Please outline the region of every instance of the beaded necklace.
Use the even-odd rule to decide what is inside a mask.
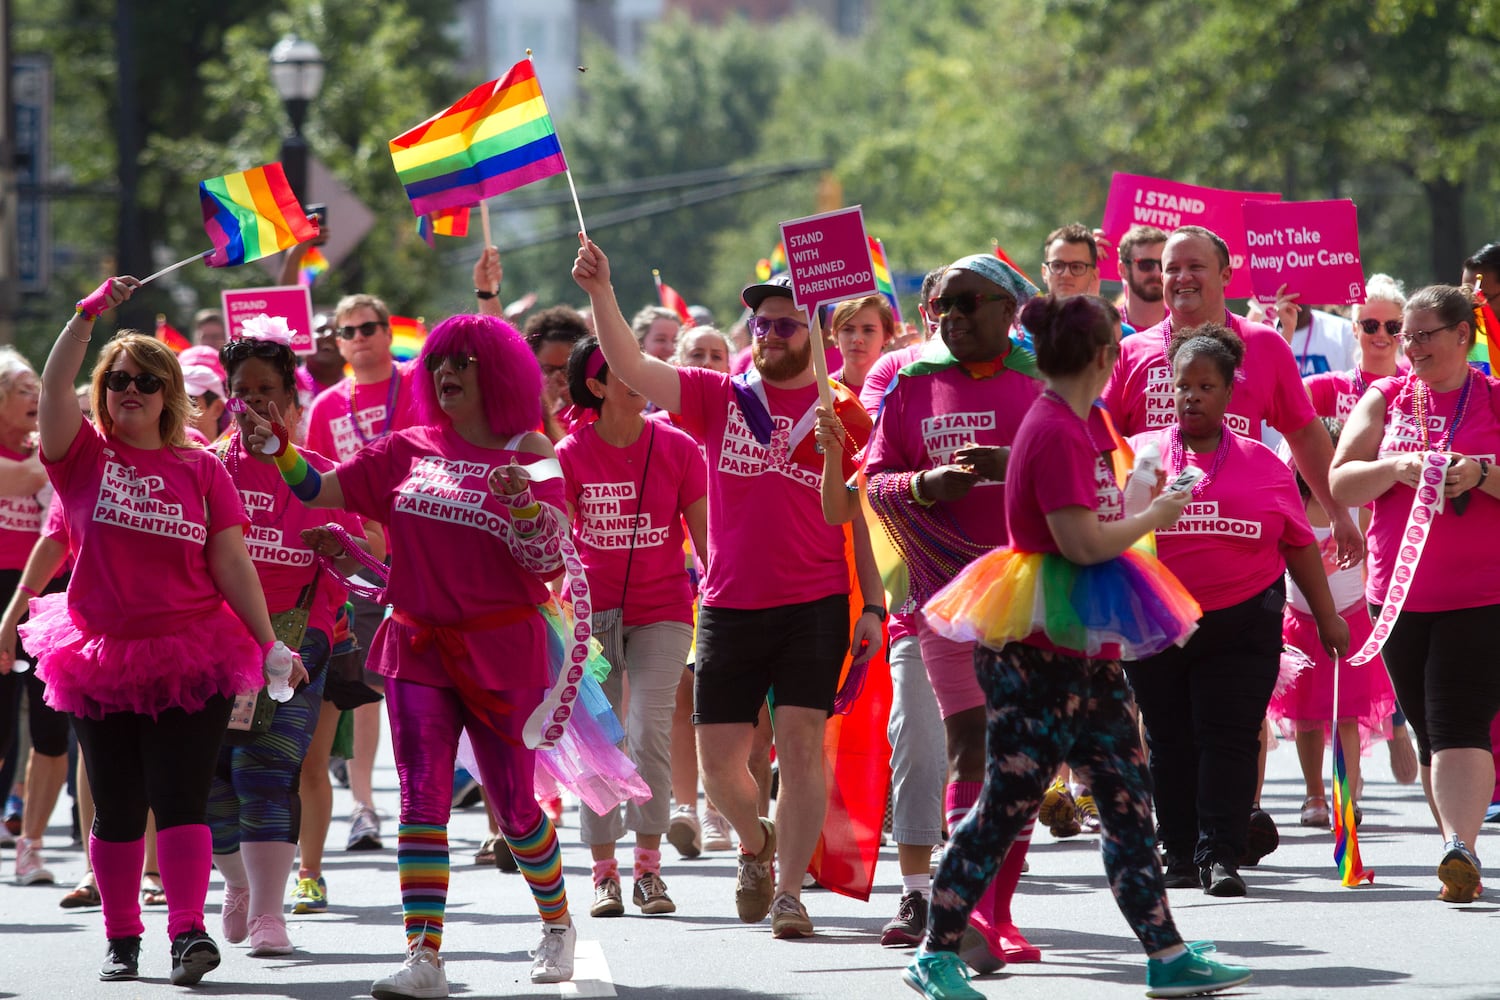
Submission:
[[[1362,398],[1368,386],[1361,370],[1357,367],[1349,371],[1348,376],[1353,383],[1356,395]]]
[[[277,476],[275,500],[270,511],[259,510],[247,513],[251,524],[260,527],[272,527],[278,525],[282,520],[292,496],[290,489]],[[237,430],[233,437],[226,439],[225,445],[221,446],[220,456],[237,488],[240,483],[240,465],[241,437]]]
[[[1228,457],[1230,450],[1230,438],[1233,432],[1221,427],[1219,444],[1216,449],[1210,466],[1206,473],[1192,488],[1193,499],[1200,499],[1204,491],[1217,477]],[[1180,425],[1173,425],[1170,432],[1169,458],[1170,478],[1182,473],[1187,467],[1186,453]]]
[[[1449,422],[1447,431],[1435,448],[1432,443],[1429,435],[1428,420],[1430,403],[1428,397],[1430,391],[1426,383],[1418,377],[1413,402],[1414,415],[1418,424],[1425,452],[1445,452],[1449,451],[1465,414],[1471,387],[1474,380],[1474,369],[1469,369],[1452,418]]]
[[[383,437],[390,433],[394,418],[395,404],[401,377],[399,367],[393,362],[385,414],[385,426],[371,437],[365,434],[360,424],[356,410],[356,381],[350,378],[347,397],[349,417],[355,433],[363,445]]]

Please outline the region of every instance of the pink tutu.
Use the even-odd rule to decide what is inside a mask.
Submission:
[[[171,707],[198,712],[212,695],[234,696],[263,684],[261,651],[238,617],[224,604],[189,625],[166,635],[136,638],[120,638],[91,632],[70,613],[65,592],[31,600],[29,620],[18,629],[27,648],[37,654],[37,675],[46,682],[46,703],[56,710],[96,719],[112,712],[129,712],[154,716]]]
[[[1268,717],[1281,724],[1282,735],[1290,737],[1297,730],[1321,724],[1326,737],[1331,729],[1333,714],[1333,661],[1320,642],[1313,618],[1287,605],[1284,613],[1283,638],[1286,645],[1297,647],[1312,663],[1312,667],[1299,672],[1285,690],[1273,696],[1268,709]],[[1351,667],[1346,661],[1339,665],[1339,718],[1358,720],[1362,749],[1390,735],[1389,721],[1397,703],[1383,662],[1378,656],[1361,667]],[[1340,613],[1350,628],[1350,650],[1358,649],[1371,632],[1372,623],[1366,607],[1361,601]]]

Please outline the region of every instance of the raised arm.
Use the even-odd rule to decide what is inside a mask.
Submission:
[[[344,500],[336,472],[321,474],[308,463],[290,439],[291,433],[273,402],[270,406],[271,420],[267,420],[252,410],[249,414],[253,427],[246,439],[247,449],[272,454],[278,470],[294,495],[306,506],[316,508],[343,509]]]
[[[580,233],[580,247],[572,273],[575,281],[590,297],[597,337],[611,372],[663,410],[673,413],[681,411],[681,386],[677,370],[665,362],[643,354],[628,323],[621,312],[610,281],[609,261],[597,245]]]
[[[473,269],[473,284],[479,314],[503,318],[503,306],[499,294],[503,273],[498,247],[488,246],[482,252]]]
[[[140,284],[134,277],[122,276],[108,279],[86,298],[79,302],[75,313],[64,326],[50,352],[42,373],[39,407],[40,450],[46,459],[55,461],[62,458],[78,433],[82,420],[74,385],[90,341],[95,321],[99,315],[129,299]]]

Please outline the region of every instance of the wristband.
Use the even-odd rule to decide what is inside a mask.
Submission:
[[[18,584],[17,589],[18,591],[27,595],[32,598],[38,598],[42,595],[25,584]]]
[[[81,315],[90,320],[94,320],[109,308],[108,303],[108,296],[112,288],[113,278],[108,278],[88,296],[78,301],[75,306],[77,314]]]
[[[476,288],[473,293],[477,299],[484,300],[491,300],[497,297],[497,292],[485,290],[483,290]]]
[[[888,615],[888,610],[883,606],[871,604],[863,605],[862,614],[873,614],[883,623],[887,621]]]
[[[909,485],[909,492],[913,501],[919,505],[925,507],[932,507],[935,501],[926,497],[922,492],[920,486],[920,480],[923,473],[919,472],[912,476]]]
[[[296,447],[288,443],[274,457],[274,462],[294,496],[304,503],[309,503],[321,493],[321,477],[317,470],[312,468]]]
[[[1482,487],[1488,475],[1490,467],[1490,463],[1488,459],[1480,458],[1477,460],[1480,467],[1480,476],[1474,488],[1478,489]]]

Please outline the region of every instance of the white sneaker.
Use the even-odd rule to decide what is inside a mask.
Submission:
[[[15,884],[23,886],[38,884],[54,884],[54,876],[45,866],[40,850],[40,842],[21,837],[16,841],[16,853]]]
[[[690,805],[678,805],[672,812],[667,839],[678,851],[683,860],[697,858],[702,853],[703,845],[702,829],[694,807]]]
[[[347,851],[381,850],[383,846],[380,833],[380,821],[372,806],[357,802],[351,814],[351,826],[346,847]]]
[[[433,1000],[450,996],[442,959],[433,949],[418,946],[409,953],[402,967],[391,975],[375,981],[371,989],[372,996],[378,1000]]]
[[[544,924],[542,937],[534,953],[534,960],[531,973],[531,982],[538,984],[560,983],[570,981],[574,971],[574,957],[576,942],[576,927],[571,923],[566,927]]]
[[[710,807],[705,811],[702,823],[703,845],[704,850],[713,851],[723,851],[730,850],[734,845],[730,835],[729,825],[722,815]]]

